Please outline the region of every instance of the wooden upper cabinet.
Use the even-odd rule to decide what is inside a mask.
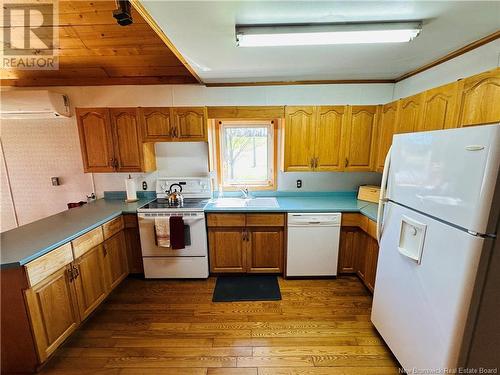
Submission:
[[[345,151],[344,170],[349,171],[370,171],[374,162],[375,157],[377,114],[378,111],[377,106],[353,106],[349,108],[348,122],[346,122],[345,141]]]
[[[420,119],[421,113],[423,94],[421,93],[416,95],[402,99],[400,100],[399,107],[399,111],[396,126],[396,133],[409,133],[417,131]]]
[[[177,107],[173,109],[174,126],[173,133],[174,138],[187,141],[207,141],[207,115],[205,107]]]
[[[76,112],[80,138],[82,156],[85,172],[148,172],[156,169],[156,161],[153,143],[142,143],[142,136],[136,108],[77,108]]]
[[[343,169],[342,151],[342,135],[345,110],[345,106],[323,106],[317,108],[316,127],[315,132],[314,159],[314,171],[338,171]]]
[[[396,102],[389,103],[381,107],[379,123],[378,128],[378,145],[375,169],[380,172],[384,171],[383,170],[386,156],[392,143],[392,139],[394,134],[394,129],[397,119],[398,111],[398,107],[399,101],[394,101]]]
[[[35,342],[40,362],[45,361],[51,353],[55,351],[60,344],[76,329],[80,320],[78,312],[76,297],[73,283],[70,276],[71,264],[63,267],[33,287],[25,291],[25,296],[28,310],[30,317]]]
[[[306,107],[288,106],[285,109],[285,129],[284,162],[284,171],[309,171],[313,169],[314,147],[314,107],[310,106]]]
[[[80,140],[83,163],[85,172],[114,172],[114,152],[109,110],[105,108],[77,108],[76,113]]]
[[[462,126],[478,125],[497,122],[500,122],[500,68],[470,77],[463,80],[463,87],[459,117],[459,124]]]
[[[173,123],[172,108],[140,108],[139,111],[142,125],[143,137],[143,141],[171,141],[173,137]]]
[[[457,127],[457,113],[456,109],[458,97],[459,89],[461,86],[461,82],[455,82],[453,83],[438,87],[424,92],[423,95],[421,107],[421,113],[417,130],[422,131],[439,130]]]
[[[142,172],[142,143],[140,133],[139,124],[137,116],[137,110],[134,108],[112,108],[110,111],[112,127],[114,136],[115,156],[117,161],[116,168],[117,172]]]

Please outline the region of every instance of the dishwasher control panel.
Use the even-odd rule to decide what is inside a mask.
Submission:
[[[323,226],[341,226],[341,213],[288,213],[288,226],[312,226],[316,225]]]

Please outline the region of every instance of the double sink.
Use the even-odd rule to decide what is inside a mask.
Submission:
[[[267,208],[279,208],[279,205],[277,199],[273,197],[268,197],[246,198],[239,198],[219,198],[214,200],[214,206],[218,208],[242,208],[246,207]]]

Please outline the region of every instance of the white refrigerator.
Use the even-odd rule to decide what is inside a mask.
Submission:
[[[377,233],[380,248],[371,320],[403,368],[409,373],[423,373],[418,371],[434,371],[441,374],[443,369],[473,366],[500,366],[500,250],[494,234],[498,231],[500,200],[499,168],[500,162],[500,124],[475,127],[395,135],[386,161],[382,184]]]

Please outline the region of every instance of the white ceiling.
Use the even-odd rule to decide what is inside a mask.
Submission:
[[[319,80],[344,79],[392,79],[434,60],[450,52],[500,29],[500,1],[288,1],[172,1],[142,0],[145,7],[205,83],[221,82]],[[235,41],[235,24],[294,23],[377,21],[383,20],[424,20],[423,30],[420,36],[409,43],[362,45],[304,46],[245,48],[237,47]]]

